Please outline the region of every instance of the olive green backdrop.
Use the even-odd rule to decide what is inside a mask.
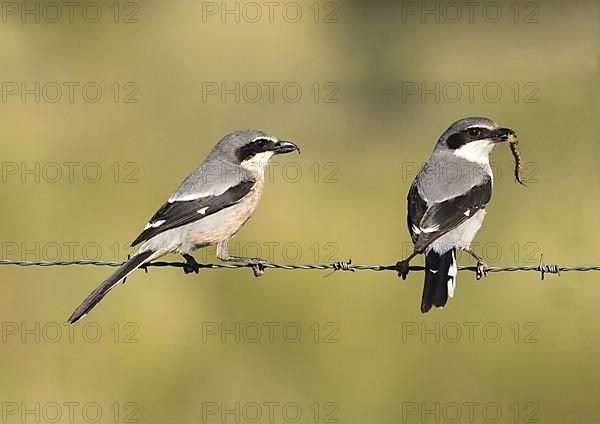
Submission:
[[[414,175],[448,125],[463,116],[485,115],[518,132],[528,188],[515,184],[509,147],[501,146],[493,156],[496,181],[487,219],[474,244],[491,265],[536,265],[542,252],[547,263],[600,264],[597,247],[600,86],[600,7],[596,1],[495,3],[393,2],[175,2],[67,3],[3,2],[0,27],[2,163],[0,230],[1,258],[33,260],[85,259],[122,260],[132,251],[127,247],[159,206],[223,135],[239,128],[258,128],[300,144],[303,154],[276,157],[259,210],[232,242],[232,251],[284,263],[324,263],[350,259],[359,264],[393,264],[411,250],[405,224],[406,194]],[[445,309],[419,314],[423,273],[413,271],[404,282],[392,272],[339,272],[323,280],[324,271],[269,271],[257,280],[249,270],[205,270],[190,276],[173,267],[136,271],[75,328],[64,322],[80,301],[113,269],[109,267],[0,267],[0,408],[4,422],[264,422],[339,423],[528,422],[597,422],[600,273],[569,272],[540,279],[535,272],[495,273],[478,282],[472,272],[459,272],[457,292]],[[198,260],[215,261],[214,251],[196,252]],[[460,254],[461,264],[473,262]]]

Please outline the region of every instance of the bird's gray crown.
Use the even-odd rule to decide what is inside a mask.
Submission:
[[[210,158],[225,160],[235,163],[239,163],[247,156],[255,154],[261,149],[266,150],[273,144],[277,142],[276,138],[261,130],[245,129],[233,132],[223,137],[215,146],[209,155]]]

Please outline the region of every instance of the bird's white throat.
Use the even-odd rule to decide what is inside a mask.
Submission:
[[[271,150],[270,151],[258,153],[251,158],[241,162],[240,165],[243,167],[256,174],[264,175],[264,171],[274,153]]]
[[[466,144],[455,150],[453,154],[457,156],[465,159],[469,161],[478,163],[483,164],[489,164],[489,155],[493,150],[495,146],[494,142],[490,140],[478,140]]]

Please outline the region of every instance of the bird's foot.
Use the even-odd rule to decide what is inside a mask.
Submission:
[[[396,266],[398,270],[398,276],[403,278],[401,279],[406,280],[409,271],[409,261],[407,260],[403,260],[398,262],[397,262]]]
[[[481,260],[478,260],[476,266],[476,279],[479,280],[483,277],[487,276],[488,269],[489,269],[486,263]]]
[[[413,252],[413,253],[403,260],[398,262],[397,261],[396,267],[398,271],[398,276],[402,277],[403,280],[406,280],[406,278],[409,272],[409,264],[412,259],[418,254],[417,252]]]
[[[193,256],[188,254],[185,254],[181,256],[183,256],[185,260],[185,262],[183,266],[183,270],[185,274],[196,273],[198,273],[200,268],[200,264],[197,262]]]
[[[489,268],[487,265],[480,256],[476,254],[473,250],[469,249],[463,249],[476,260],[476,279],[479,280],[483,277],[487,276],[487,273]]]
[[[253,258],[239,257],[233,256],[228,258],[228,261],[232,261],[242,263],[251,266],[255,277],[259,277],[263,275],[265,270],[265,266],[263,265],[267,262],[261,258]]]

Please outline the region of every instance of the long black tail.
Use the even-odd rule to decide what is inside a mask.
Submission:
[[[425,279],[421,307],[421,312],[426,313],[431,309],[432,305],[438,307],[443,307],[446,303],[449,296],[452,298],[456,281],[457,270],[456,259],[456,250],[454,248],[440,255],[432,249],[426,256],[425,267]]]
[[[69,323],[74,323],[92,310],[102,299],[120,280],[124,278],[133,271],[155,252],[152,251],[148,251],[139,253],[132,257],[115,272],[110,276],[88,295],[86,299],[77,307],[68,320]]]

